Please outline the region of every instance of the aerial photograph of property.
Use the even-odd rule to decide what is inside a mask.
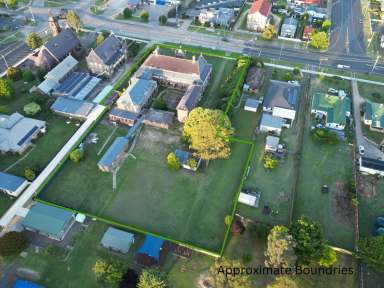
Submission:
[[[384,288],[384,0],[0,0],[0,288]]]

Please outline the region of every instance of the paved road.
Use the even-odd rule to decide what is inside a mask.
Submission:
[[[332,2],[331,23],[332,21],[330,42],[331,44],[329,51],[350,55],[357,55],[366,56],[366,49],[364,41],[364,36],[362,19],[363,19],[361,8],[360,0],[336,0]]]
[[[365,156],[371,158],[375,159],[380,158],[384,159],[384,153],[377,146],[373,144],[369,141],[363,136],[362,127],[363,123],[362,125],[360,110],[361,105],[364,101],[360,95],[358,90],[358,86],[356,81],[352,81],[352,87],[353,107],[355,126],[355,131],[357,146],[364,145]]]

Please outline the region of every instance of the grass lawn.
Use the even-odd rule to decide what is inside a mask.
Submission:
[[[174,171],[168,170],[165,159],[168,153],[180,146],[180,132],[173,130],[168,131],[148,128],[143,129],[132,152],[137,159],[129,158],[124,162],[117,176],[117,192],[112,192],[112,174],[100,172],[96,165],[101,156],[97,156],[96,153],[109,134],[109,127],[100,124],[96,129],[100,139],[98,144],[89,147],[86,151],[86,160],[76,165],[68,161],[41,195],[42,199],[90,213],[165,236],[216,251],[220,249],[226,229],[224,222],[224,217],[231,212],[232,203],[240,181],[243,170],[243,166],[249,151],[247,147],[240,143],[233,144],[231,157],[227,160],[221,160],[211,161],[207,168],[203,168],[196,173],[184,170]],[[223,175],[232,175],[223,179]]]
[[[101,259],[117,261],[121,261],[126,265],[130,262],[130,268],[135,268],[134,263],[135,252],[142,243],[142,238],[136,236],[135,242],[126,255],[112,252],[102,247],[100,244],[101,239],[108,226],[106,224],[98,222],[91,222],[85,231],[81,231],[76,237],[74,243],[70,245],[73,246],[73,250],[69,252],[69,256],[62,255],[55,256],[43,251],[36,253],[31,249],[25,259],[19,257],[19,261],[22,266],[31,269],[40,273],[40,282],[47,287],[67,288],[68,287],[82,287],[86,288],[103,287],[96,279],[92,270],[96,260]]]
[[[384,138],[384,133],[379,132],[370,130],[369,126],[368,125],[364,125],[364,123],[362,123],[362,127],[363,135],[367,137],[369,139],[373,141],[377,144],[380,145]]]
[[[384,103],[384,86],[380,85],[376,85],[365,83],[358,82],[358,84],[359,94],[364,98],[377,103]]]
[[[9,196],[4,193],[0,193],[0,217],[8,210],[10,206],[14,203],[15,199],[10,196]]]
[[[65,119],[55,115],[48,111],[49,112],[43,112],[35,117],[47,121],[47,132],[32,142],[36,144],[21,155],[0,155],[0,171],[4,170],[8,168],[17,161],[21,160],[10,169],[6,171],[16,175],[22,176],[25,168],[32,168],[36,170],[39,170],[45,167],[56,154],[64,145],[69,138],[73,135],[78,128],[79,127],[75,126],[76,121],[74,121],[70,124],[65,124]]]

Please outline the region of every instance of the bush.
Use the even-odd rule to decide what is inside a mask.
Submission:
[[[7,79],[1,78],[0,81],[0,98],[9,99],[11,99],[14,94],[14,90],[13,88]]]
[[[97,260],[93,268],[93,270],[98,281],[103,282],[104,282],[111,285],[115,285],[121,282],[123,275],[123,267],[122,263],[117,261],[109,262],[102,260]]]
[[[140,13],[139,17],[144,21],[148,21],[149,17],[149,15],[148,11],[144,10],[143,9]]]
[[[298,75],[302,72],[301,71],[299,67],[295,67],[293,70],[293,74],[297,76]]]
[[[43,81],[45,76],[47,72],[46,73],[45,69],[41,68],[38,68],[36,72],[37,78],[39,81]]]
[[[35,77],[31,70],[27,69],[25,69],[24,71],[23,69],[22,76],[24,81],[26,82],[30,82],[34,80],[35,78]]]
[[[326,129],[320,128],[316,128],[311,131],[312,139],[320,143],[325,144],[334,144],[338,142],[337,134]]]
[[[77,149],[73,150],[70,154],[70,159],[75,163],[79,163],[84,157],[84,150],[80,149]]]
[[[34,102],[31,102],[27,104],[23,107],[23,109],[26,115],[31,116],[35,115],[41,111],[41,109],[40,105]]]
[[[139,278],[139,282],[137,286],[139,288],[163,288],[167,287],[167,282],[164,275],[158,270],[152,269],[144,269],[141,274]]]
[[[123,16],[126,20],[127,19],[131,18],[133,13],[132,12],[129,8],[125,8],[123,11]]]
[[[27,180],[31,181],[35,179],[36,175],[33,169],[29,168],[26,168],[24,171],[24,176]]]
[[[162,98],[156,98],[153,103],[153,108],[163,110],[167,110],[168,108],[166,103],[164,99]]]
[[[3,256],[9,256],[16,255],[23,251],[27,246],[27,242],[25,237],[23,233],[17,232],[9,232],[5,234],[0,238],[0,255]]]
[[[293,79],[293,75],[290,73],[288,72],[284,74],[283,79],[284,81],[289,82],[287,81],[292,81]]]
[[[26,43],[31,49],[35,49],[39,47],[43,44],[43,40],[42,39],[37,33],[33,32],[29,34],[28,34],[26,38]]]
[[[178,159],[175,154],[176,153],[169,153],[167,157],[167,163],[168,167],[174,170],[179,170],[181,167],[181,165]]]
[[[21,70],[19,68],[13,67],[8,67],[6,71],[7,76],[10,80],[15,81],[17,81],[21,79]]]
[[[161,15],[161,17],[160,15],[158,19],[160,24],[161,25],[165,25],[167,22],[167,17],[165,15]]]

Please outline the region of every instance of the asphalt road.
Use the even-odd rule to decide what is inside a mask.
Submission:
[[[366,49],[364,41],[364,36],[362,19],[363,19],[360,0],[336,0],[332,2],[331,19],[332,24],[331,28],[330,47],[328,51],[345,55],[355,55],[366,56]]]

